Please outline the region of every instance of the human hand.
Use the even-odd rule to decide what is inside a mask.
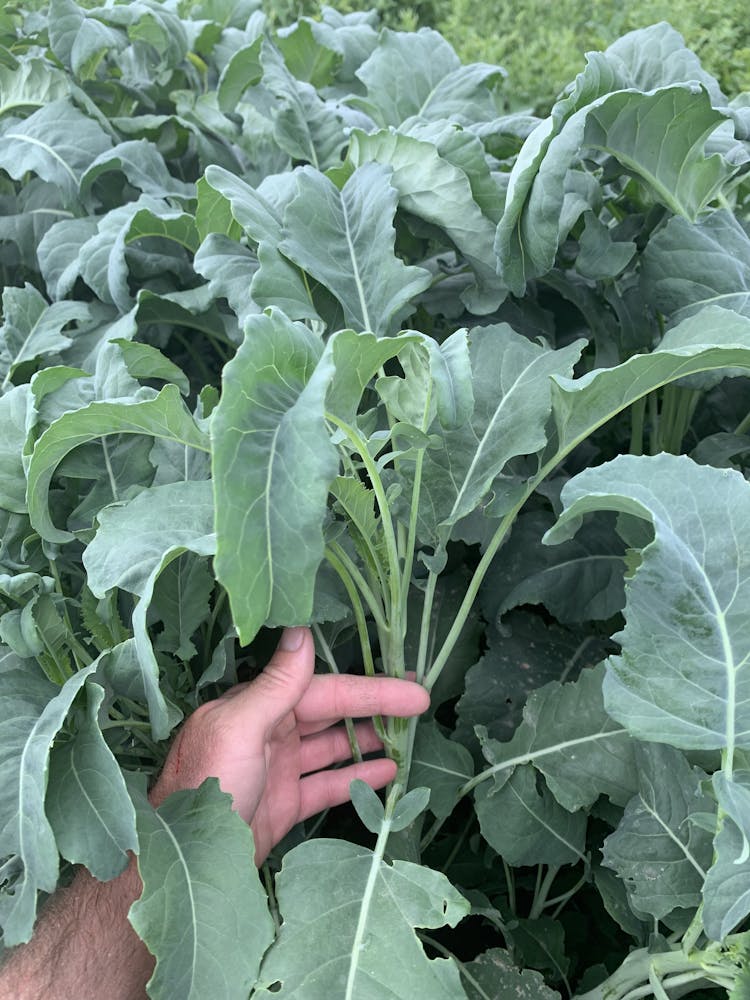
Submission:
[[[425,712],[430,700],[424,688],[410,681],[384,677],[373,678],[349,675],[314,675],[314,644],[308,628],[285,629],[279,646],[264,672],[251,682],[237,685],[216,700],[203,705],[189,717],[177,736],[151,797],[156,806],[175,790],[197,787],[208,777],[218,777],[221,788],[232,795],[235,809],[252,828],[256,847],[255,863],[260,865],[270,851],[295,824],[331,806],[349,801],[349,783],[357,777],[378,789],[396,777],[396,763],[383,757],[333,770],[330,765],[350,759],[351,753],[346,731],[336,724],[346,717],[370,719],[374,715],[407,717]],[[356,724],[357,739],[364,754],[382,747],[370,720]]]

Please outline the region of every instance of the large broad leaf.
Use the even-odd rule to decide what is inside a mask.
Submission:
[[[585,669],[577,681],[566,684],[552,682],[532,693],[523,709],[523,721],[510,742],[504,744],[491,739],[483,739],[483,753],[492,767],[482,775],[491,779],[495,789],[502,787],[516,768],[531,762],[544,774],[547,784],[560,804],[571,811],[589,807],[604,793],[616,804],[625,805],[637,787],[637,774],[633,751],[633,743],[625,728],[612,720],[605,711],[602,696],[604,668]]]
[[[186,199],[195,197],[194,185],[177,180],[170,175],[163,157],[156,146],[144,139],[126,141],[106,150],[94,159],[80,179],[80,192],[82,199],[87,197],[98,178],[113,172],[119,173],[134,188],[155,198],[181,198]]]
[[[468,912],[468,904],[441,873],[401,860],[390,865],[366,848],[340,841],[320,839],[302,844],[286,855],[277,882],[277,900],[284,921],[278,938],[262,965],[259,995],[302,1000],[329,1000],[332,996],[347,1000],[381,1000],[385,996],[407,1000],[421,994],[435,1000],[457,1000],[464,996],[456,967],[450,960],[428,960],[413,929],[453,926]]]
[[[720,827],[714,842],[714,859],[703,886],[703,922],[708,936],[715,940],[723,940],[750,912],[750,860],[748,848],[750,833],[750,772],[737,771],[730,780],[722,771],[713,775],[713,784],[721,812]]]
[[[432,277],[425,269],[404,265],[394,252],[395,234],[393,223],[398,197],[397,189],[391,184],[389,168],[374,163],[364,165],[354,172],[340,191],[328,177],[305,167],[297,173],[298,194],[284,212],[284,238],[278,249],[332,292],[342,305],[346,324],[358,330],[366,330],[382,335],[393,332],[394,321],[414,310],[410,304],[416,295],[429,286]]]
[[[566,194],[565,179],[574,161],[589,147],[609,154],[644,183],[653,197],[672,211],[692,221],[714,197],[732,170],[720,155],[704,156],[704,146],[708,137],[726,118],[712,107],[707,93],[695,84],[683,84],[644,94],[626,90],[599,97],[596,87],[588,94],[584,85],[578,94],[575,90],[532,135],[510,178],[506,211],[498,228],[496,244],[501,263],[501,274],[514,294],[522,295],[527,281],[552,269],[557,249],[578,215],[569,216],[562,212]]]
[[[88,12],[70,0],[50,0],[48,27],[51,48],[55,56],[80,79],[90,79],[95,76],[98,64],[107,53],[121,50],[127,42],[125,34],[110,27],[93,17],[88,16]]]
[[[465,965],[461,970],[469,1000],[517,1000],[559,1000],[560,994],[546,986],[541,973],[530,970],[520,970],[514,965],[508,952],[499,948],[492,948]]]
[[[638,792],[628,804],[617,830],[606,839],[603,849],[603,864],[615,870],[626,883],[630,900],[637,911],[661,919],[677,908],[694,909],[700,903],[700,894],[712,854],[712,835],[691,819],[714,810],[711,800],[700,793],[700,783],[707,776],[697,768],[691,768],[684,756],[673,748],[652,744],[638,744],[635,750],[638,773]]]
[[[182,481],[146,489],[128,503],[104,508],[98,515],[99,529],[84,553],[83,562],[88,574],[88,586],[95,595],[102,598],[115,586],[140,597],[133,614],[132,624],[153,731],[158,740],[168,736],[170,725],[166,703],[159,686],[159,671],[147,629],[147,619],[155,585],[162,571],[185,552],[193,552],[200,556],[211,556],[215,549],[212,485],[207,481]]]
[[[0,392],[6,391],[18,366],[45,357],[58,355],[70,345],[71,339],[62,332],[69,323],[89,317],[85,303],[69,302],[59,302],[49,305],[42,295],[28,282],[22,289],[10,286],[4,289],[2,299],[3,324],[0,328]]]
[[[65,542],[73,537],[70,532],[56,528],[51,521],[48,506],[48,490],[53,475],[60,461],[76,447],[109,434],[143,434],[157,438],[162,438],[205,451],[209,450],[205,436],[187,410],[175,385],[168,385],[153,399],[136,402],[95,402],[75,412],[64,414],[47,429],[34,446],[28,470],[28,495],[30,517],[38,533],[51,541]]]
[[[106,691],[98,685],[89,680],[86,685],[87,700],[86,713],[72,738],[55,746],[51,752],[49,766],[49,789],[46,800],[46,810],[60,853],[71,862],[85,865],[101,882],[111,879],[124,870],[128,862],[128,852],[138,848],[134,809],[119,766],[105,741],[98,723],[98,713]]]
[[[724,369],[750,369],[750,320],[717,306],[708,306],[667,332],[658,347],[649,354],[635,355],[619,366],[608,369],[596,369],[576,380],[553,376],[552,407],[558,434],[557,455],[565,454],[613,416],[650,392],[687,375]],[[550,461],[556,465],[559,457]]]
[[[714,211],[694,224],[682,218],[673,218],[651,238],[642,257],[641,271],[644,291],[653,305],[676,321],[706,305],[715,304],[750,317],[750,239],[736,218],[727,210]]]
[[[582,340],[558,351],[546,349],[517,334],[507,323],[478,329],[472,332],[470,350],[475,407],[469,423],[441,435],[441,446],[429,449],[425,455],[420,508],[422,535],[425,541],[445,543],[455,522],[474,511],[490,491],[493,481],[512,457],[538,452],[545,444],[545,425],[551,409],[551,375],[571,372],[583,345]]]
[[[0,116],[43,107],[65,97],[70,93],[71,85],[65,74],[46,60],[37,56],[33,56],[19,61],[14,68],[4,65],[0,67]]]
[[[108,134],[93,120],[76,109],[69,101],[59,100],[48,104],[23,121],[14,123],[2,133],[0,147],[0,166],[14,179],[20,180],[30,170],[43,179],[59,187],[67,203],[74,204],[78,197],[80,179],[85,169],[98,155],[111,147],[112,142]]]
[[[547,547],[539,544],[541,537],[554,523],[553,515],[544,511],[533,511],[520,516],[514,525],[511,536],[493,562],[483,584],[486,595],[485,607],[491,604],[491,613],[500,617],[513,607],[525,604],[542,604],[561,622],[568,624],[583,621],[609,619],[621,609],[624,603],[624,545],[616,535],[612,521],[603,517],[588,523],[575,539],[561,546]]]
[[[621,511],[652,523],[655,539],[642,550],[640,564],[626,586],[625,629],[617,636],[623,655],[611,658],[604,687],[606,710],[635,736],[684,748],[723,749],[731,755],[736,747],[750,747],[750,634],[747,627],[747,610],[750,600],[750,546],[744,524],[750,515],[750,484],[737,472],[696,465],[688,458],[663,454],[652,457],[621,456],[602,466],[586,470],[567,484],[562,493],[564,510],[557,525],[545,537],[550,540],[571,536],[587,511],[604,509]]]
[[[475,201],[469,179],[462,169],[440,156],[435,144],[390,130],[368,134],[357,129],[352,134],[349,157],[356,167],[372,161],[393,166],[390,182],[398,193],[400,208],[441,228],[458,251],[469,263],[476,276],[476,286],[464,293],[463,300],[474,314],[493,312],[505,297],[506,290],[496,275],[494,247],[495,225],[484,215]]]
[[[426,787],[430,789],[429,809],[436,817],[445,818],[451,813],[458,798],[457,791],[475,774],[472,758],[468,750],[460,744],[446,738],[435,721],[422,722],[417,727],[410,774],[410,786],[415,787]]]
[[[483,837],[510,865],[517,866],[574,864],[585,859],[586,816],[583,812],[571,813],[560,805],[546,786],[537,780],[537,773],[530,764],[517,767],[500,788],[494,788],[492,782],[483,782],[475,791],[475,806]]]
[[[435,31],[424,28],[415,33],[396,32],[386,29],[381,35],[378,46],[369,58],[357,71],[356,76],[367,86],[367,101],[351,99],[368,111],[381,126],[398,126],[413,115],[432,120],[450,119],[463,124],[495,118],[498,110],[490,88],[503,77],[503,71],[497,67],[480,64],[462,66],[450,44]]]
[[[0,745],[2,752],[0,759],[0,855],[7,860],[3,867],[3,887],[0,891],[0,925],[3,929],[4,944],[9,947],[30,939],[35,919],[38,890],[51,893],[56,886],[58,875],[58,851],[53,832],[44,810],[48,760],[52,742],[63,724],[72,703],[94,666],[78,672],[60,689],[48,681],[34,661],[21,660],[8,650],[0,650]]]
[[[241,641],[246,644],[266,621],[291,625],[309,620],[312,610],[315,574],[324,554],[323,529],[328,489],[338,470],[337,452],[329,439],[324,418],[325,395],[334,370],[330,362],[316,370],[323,346],[303,325],[292,323],[277,310],[249,319],[245,341],[224,371],[222,396],[211,422],[217,537],[216,575],[227,590]]]
[[[474,728],[481,725],[494,740],[509,741],[522,721],[522,710],[529,695],[549,682],[567,678],[574,679],[582,667],[595,666],[612,647],[606,636],[570,630],[555,623],[546,625],[541,617],[528,611],[514,610],[506,615],[499,628],[491,627],[486,632],[487,648],[484,655],[466,672],[463,693],[456,707],[458,718],[454,737],[477,752],[479,745]],[[493,597],[491,591],[483,594],[483,609]],[[483,611],[487,619],[495,618],[493,610]]]
[[[27,384],[10,389],[0,399],[0,509],[20,513],[26,511],[26,480],[22,459],[22,454],[27,435],[27,414],[31,400],[31,392]]]
[[[138,868],[144,885],[142,896],[130,909],[129,920],[156,958],[156,968],[148,984],[149,996],[156,1000],[171,1000],[175,995],[190,1000],[202,1000],[207,997],[245,998],[256,980],[262,955],[273,939],[273,923],[267,907],[266,896],[253,863],[254,845],[251,830],[231,808],[231,797],[221,792],[215,779],[208,779],[199,789],[176,792],[154,811],[142,795],[136,797],[139,846]]]

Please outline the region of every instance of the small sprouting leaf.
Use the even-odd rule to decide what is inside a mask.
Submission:
[[[414,787],[398,801],[393,811],[390,821],[390,828],[394,834],[404,830],[426,809],[430,799],[430,789],[426,787]]]
[[[367,783],[356,778],[350,784],[351,801],[361,821],[368,830],[375,834],[379,834],[385,815],[384,806],[377,794]]]

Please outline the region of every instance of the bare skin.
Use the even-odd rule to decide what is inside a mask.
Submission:
[[[423,687],[406,680],[315,674],[312,636],[307,628],[286,629],[276,653],[262,674],[250,683],[237,685],[219,699],[199,707],[180,730],[150,797],[156,807],[173,791],[197,787],[208,777],[218,777],[221,788],[232,795],[235,810],[253,828],[257,865],[296,823],[349,799],[349,784],[356,777],[379,789],[395,777],[396,764],[383,758],[330,770],[351,757],[346,733],[338,724],[345,717],[368,719],[376,714],[403,717],[419,714],[427,708],[430,699]],[[123,874],[111,882],[101,884],[82,869],[69,888],[57,892],[40,917],[31,942],[14,950],[0,971],[0,1000],[102,1000],[143,1000],[154,960],[129,926],[126,914],[142,888],[134,858]],[[381,748],[370,721],[356,724],[360,748],[366,753]]]

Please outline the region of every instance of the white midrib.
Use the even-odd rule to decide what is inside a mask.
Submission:
[[[154,810],[154,814],[161,824],[173,845],[179,861],[184,871],[190,907],[191,926],[193,930],[192,935],[192,959],[190,964],[191,974],[191,984],[195,982],[195,972],[197,964],[197,943],[198,939],[197,926],[196,906],[188,864],[179,844],[168,825],[160,815],[158,810]]]
[[[640,799],[647,813],[652,816],[667,835],[679,848],[687,859],[700,875],[704,882],[706,878],[706,873],[690,852],[685,844],[676,836],[671,828],[664,821],[655,809],[646,802],[641,795]]]
[[[384,853],[391,827],[391,820],[384,817],[373,853],[367,880],[361,903],[357,925],[352,946],[349,969],[344,1000],[355,1000],[354,990],[359,966],[359,957],[363,942],[373,896]]]
[[[543,818],[539,813],[532,810],[512,785],[509,788],[520,804],[534,820],[550,834],[554,839],[558,841],[566,847],[587,866],[589,864],[588,859],[572,844],[568,841],[549,824]]]
[[[346,239],[352,265],[354,279],[360,303],[365,331],[374,332],[371,323],[365,295],[351,233],[346,205],[341,196],[341,205]]]
[[[48,145],[40,140],[30,136],[14,133],[7,133],[5,138],[13,139],[35,145],[41,148],[57,161],[69,175],[77,187],[78,179],[75,173],[68,163],[53,149]]]
[[[280,422],[274,431],[271,444],[266,478],[265,499],[264,511],[265,515],[266,555],[268,570],[268,612],[270,613],[274,587],[274,568],[271,535],[271,509],[272,505],[271,490],[273,474],[273,470],[281,427]]]
[[[500,414],[504,409],[506,404],[527,374],[535,365],[539,359],[535,358],[527,365],[522,370],[508,389],[496,409],[486,429],[479,442],[470,466],[466,474],[451,511],[450,517],[452,520],[460,506],[461,502],[473,477],[474,471],[484,451],[488,438],[491,434]]]

